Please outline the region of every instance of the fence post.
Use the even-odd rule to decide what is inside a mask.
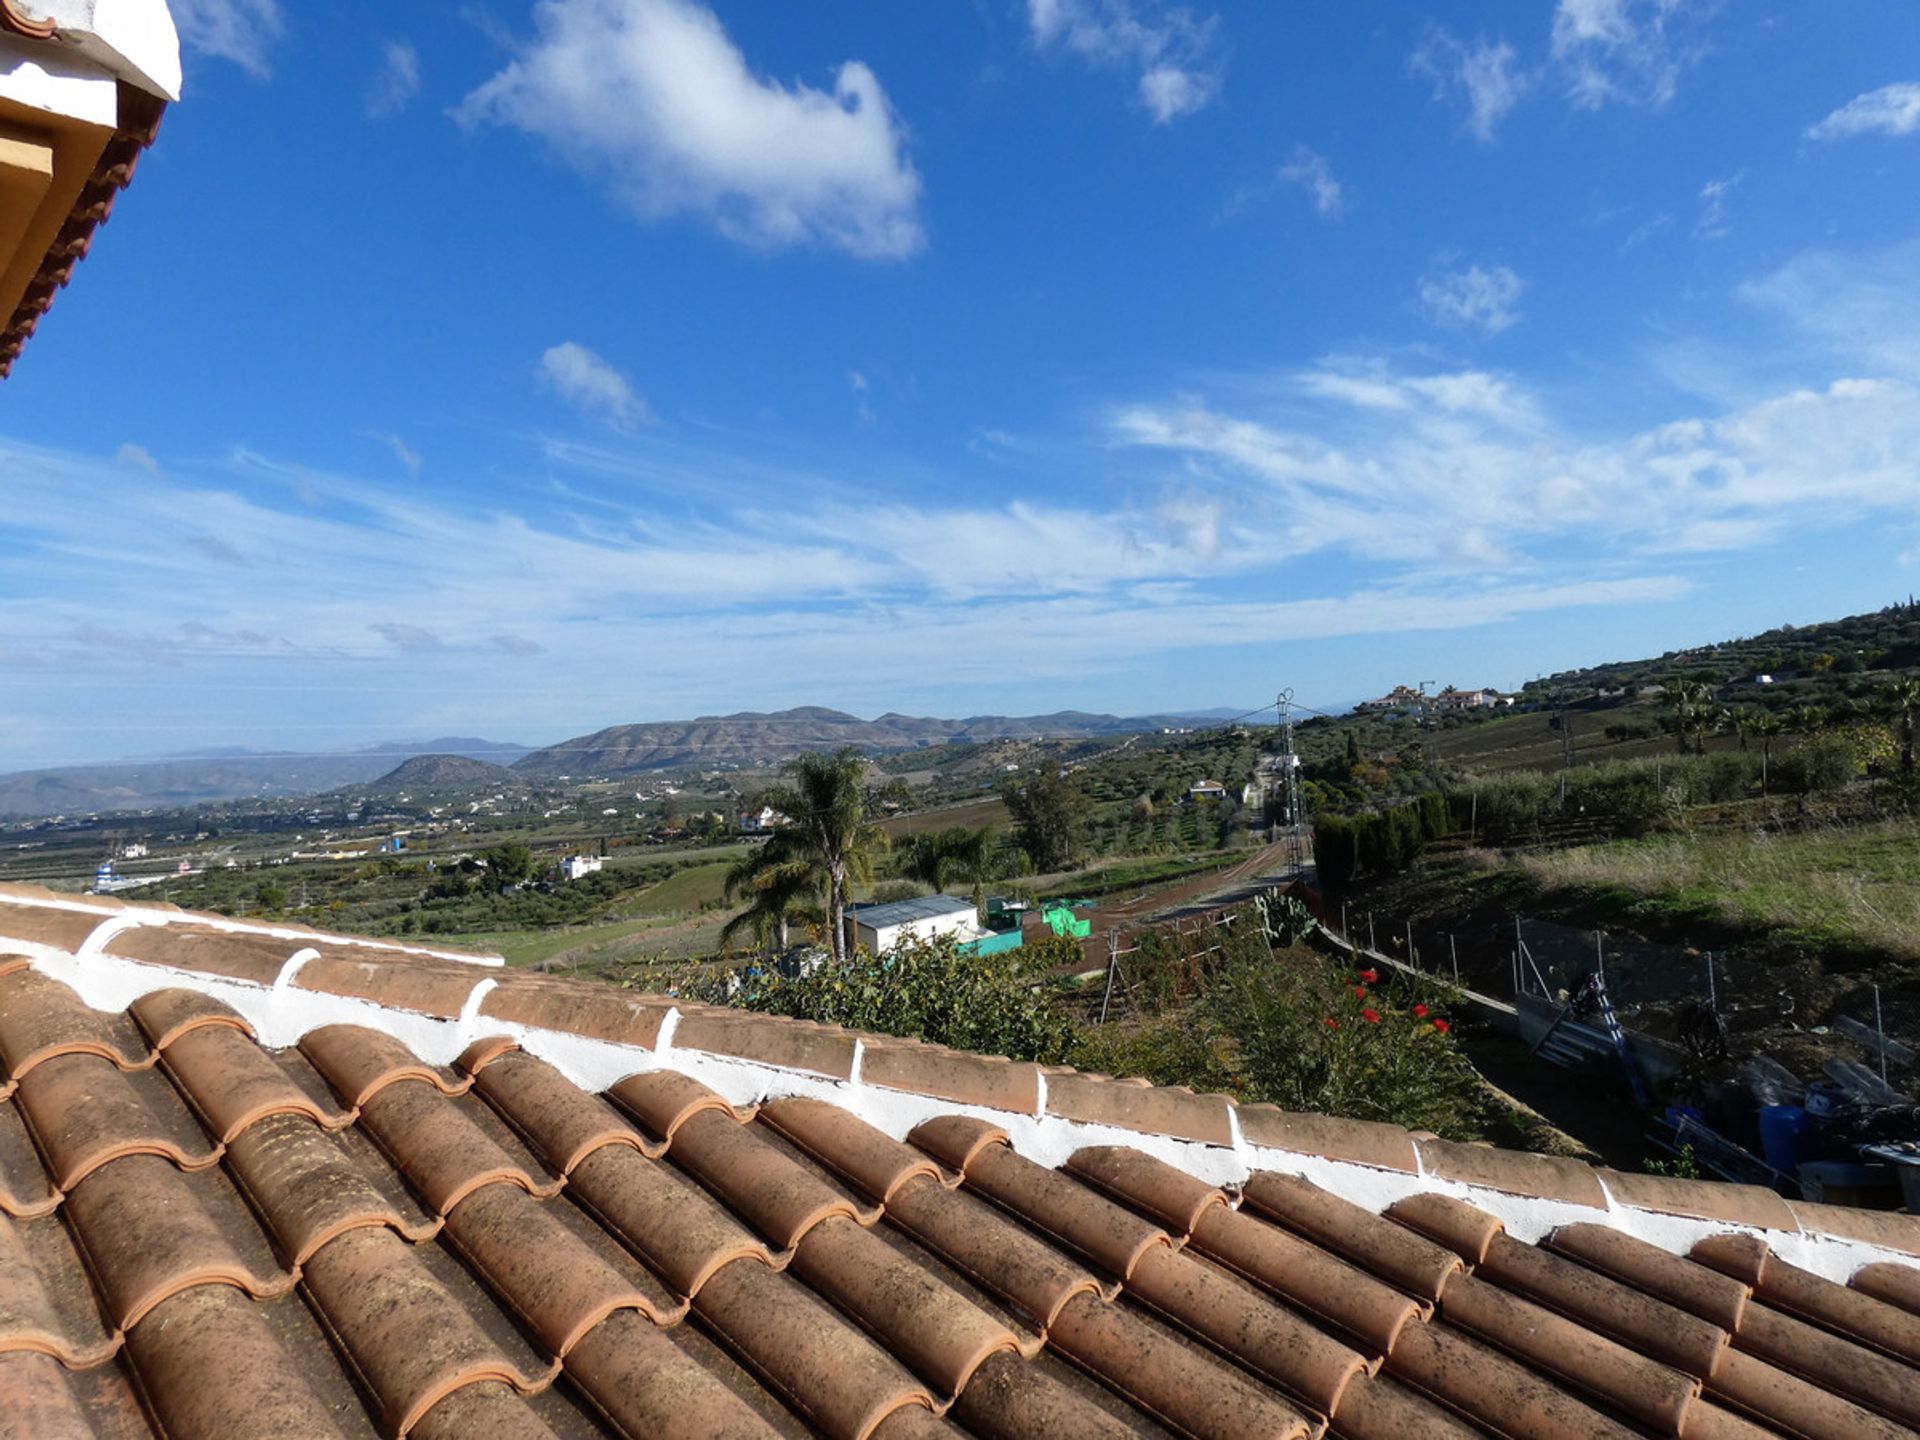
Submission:
[[[1369,939],[1369,949],[1377,952],[1377,947],[1374,923],[1374,912],[1368,911]]]
[[[1417,953],[1414,944],[1413,922],[1410,916],[1406,923],[1406,935],[1408,955],[1408,963],[1417,969]]]
[[[1453,975],[1456,986],[1460,985],[1460,975],[1458,962],[1456,938],[1453,933],[1449,932],[1448,936]]]
[[[1109,965],[1099,1024],[1106,1023],[1117,968],[1118,932],[1110,929],[1108,936]]]
[[[1717,1016],[1717,990],[1712,951],[1708,949],[1705,953],[1707,987],[1710,1012]]]
[[[1883,1026],[1880,991],[1877,982],[1873,987],[1875,1029],[1878,1044],[1880,1077],[1885,1086],[1887,1077],[1887,1062],[1886,1039]]]

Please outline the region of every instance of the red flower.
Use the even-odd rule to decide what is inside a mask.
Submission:
[[[1369,984],[1377,983],[1379,977],[1377,971],[1373,969],[1368,969],[1360,972],[1357,978],[1362,982]]]
[[[1371,1008],[1365,1008],[1361,1013],[1363,1019],[1370,1024],[1378,1024],[1381,1018],[1378,1012]]]
[[[1416,1003],[1412,1008],[1411,1014],[1417,1018],[1423,1018],[1428,1015],[1429,1011],[1427,1006],[1422,1003]]]
[[[1353,986],[1353,993],[1356,999],[1365,999],[1368,993],[1365,987],[1360,985]]]
[[[1443,1019],[1437,1019],[1432,1022],[1434,1030],[1443,1035],[1449,1033],[1450,1029],[1449,1022]]]
[[[1337,1030],[1339,1028],[1339,1022],[1331,1017],[1323,1017],[1323,1023],[1327,1028]]]

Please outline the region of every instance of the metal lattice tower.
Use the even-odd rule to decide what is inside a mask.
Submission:
[[[1289,687],[1279,693],[1276,703],[1282,743],[1282,807],[1284,824],[1291,830],[1300,820],[1300,793],[1297,758],[1294,745],[1294,727],[1291,712],[1293,690]]]

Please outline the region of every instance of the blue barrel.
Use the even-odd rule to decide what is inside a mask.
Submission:
[[[1797,1174],[1802,1155],[1802,1138],[1807,1122],[1807,1113],[1799,1106],[1777,1105],[1760,1108],[1758,1112],[1758,1124],[1763,1156],[1771,1167],[1790,1176]]]

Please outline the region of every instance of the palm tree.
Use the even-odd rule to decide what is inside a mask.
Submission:
[[[885,833],[866,819],[865,762],[856,748],[847,746],[834,754],[805,754],[786,765],[789,781],[768,791],[761,802],[788,816],[790,822],[763,846],[770,864],[799,863],[824,895],[829,946],[836,962],[846,959],[845,913],[852,885],[872,878],[874,856],[886,847]]]
[[[1901,766],[1903,774],[1911,776],[1915,769],[1915,747],[1916,713],[1920,711],[1920,677],[1900,676],[1888,682],[1882,691],[1881,698],[1888,711],[1899,724],[1901,745]]]
[[[1666,682],[1663,688],[1668,705],[1672,713],[1672,723],[1680,754],[1704,753],[1704,741],[1701,735],[1709,720],[1712,698],[1711,688],[1700,681],[1682,679]]]

